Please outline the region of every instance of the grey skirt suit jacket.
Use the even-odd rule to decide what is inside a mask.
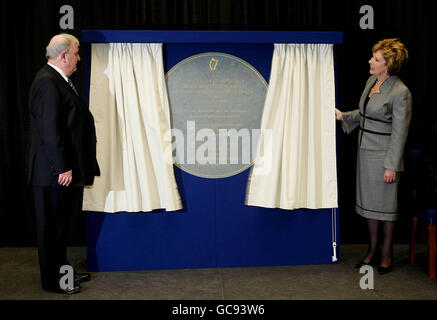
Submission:
[[[409,90],[397,75],[391,75],[380,87],[380,93],[376,93],[367,99],[371,89],[378,79],[372,75],[367,82],[359,103],[359,109],[342,113],[343,119],[342,125],[345,132],[349,133],[359,127],[358,140],[356,200],[356,212],[365,217],[378,220],[391,221],[397,220],[398,207],[397,198],[397,193],[399,178],[399,173],[395,183],[390,184],[384,183],[384,171],[388,169],[399,172],[404,170],[403,155],[412,113],[412,97]]]

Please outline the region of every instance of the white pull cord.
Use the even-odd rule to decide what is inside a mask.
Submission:
[[[337,245],[336,238],[336,208],[332,208],[332,217],[331,221],[332,225],[332,243],[333,251],[332,262],[336,262],[338,260],[337,258],[336,249]]]

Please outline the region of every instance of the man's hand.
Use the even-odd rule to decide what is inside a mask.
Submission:
[[[394,183],[396,180],[396,171],[390,170],[391,169],[386,169],[384,175],[384,182],[387,183]]]
[[[58,181],[59,185],[64,186],[69,186],[71,184],[72,178],[72,170],[69,170],[69,171],[59,174]]]

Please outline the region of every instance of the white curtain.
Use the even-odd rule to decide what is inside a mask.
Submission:
[[[333,51],[333,44],[275,44],[272,62],[270,80],[262,117],[260,142],[257,155],[249,178],[246,199],[247,205],[275,208],[289,209],[308,208],[312,209],[337,207],[336,151],[335,146],[335,93]]]
[[[181,209],[181,201],[174,176],[171,142],[169,106],[163,67],[162,44],[124,43],[111,43],[107,44],[92,44],[91,74],[90,81],[90,109],[95,119],[97,138],[97,157],[101,171],[101,176],[96,178],[93,186],[84,190],[83,210],[106,212],[145,212],[161,208],[171,211]]]

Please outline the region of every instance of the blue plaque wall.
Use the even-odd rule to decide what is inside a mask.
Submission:
[[[180,211],[172,212],[157,211],[146,213],[119,213],[87,212],[88,270],[95,271],[188,268],[259,266],[333,263],[333,242],[339,243],[339,225],[337,209],[310,210],[306,209],[292,211],[244,206],[245,196],[250,164],[245,166],[223,167],[216,171],[202,171],[198,168],[186,167],[178,164],[173,167],[184,208]],[[86,44],[101,42],[164,42],[164,62],[168,80],[170,71],[175,72],[186,58],[206,57],[208,63],[219,57],[224,57],[252,68],[254,74],[258,73],[265,81],[269,81],[273,43],[342,43],[342,34],[333,32],[230,32],[163,31],[83,31],[82,41]],[[88,62],[90,62],[90,48],[88,44]],[[339,245],[335,254],[340,255]],[[221,105],[223,109],[230,105]]]

